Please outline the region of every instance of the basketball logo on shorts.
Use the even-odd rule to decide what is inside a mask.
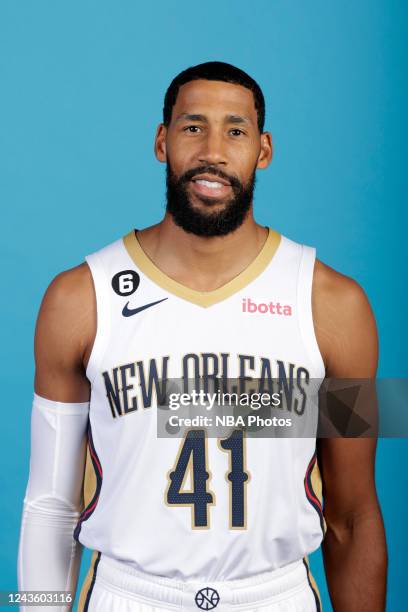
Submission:
[[[133,270],[124,270],[114,275],[111,282],[113,290],[120,296],[128,296],[134,293],[138,287],[140,283],[140,276]]]
[[[220,600],[220,597],[218,593],[214,588],[207,587],[200,590],[196,593],[195,600],[196,604],[200,609],[208,611],[214,609],[218,604]]]

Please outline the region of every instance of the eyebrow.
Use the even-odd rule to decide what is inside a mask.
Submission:
[[[176,119],[177,122],[182,120],[195,121],[200,121],[204,123],[208,123],[207,117],[205,115],[199,114],[181,113]],[[225,123],[242,124],[253,124],[252,120],[248,117],[237,115],[232,114],[225,116]]]

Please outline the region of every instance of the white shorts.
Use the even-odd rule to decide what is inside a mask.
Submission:
[[[310,573],[307,560],[301,560],[274,571],[264,573],[245,579],[220,582],[179,582],[169,578],[150,575],[138,571],[126,564],[94,551],[89,571],[81,589],[78,607],[78,612],[164,612],[162,610],[186,612],[197,612],[203,611],[227,612],[321,612],[320,597],[315,583]]]

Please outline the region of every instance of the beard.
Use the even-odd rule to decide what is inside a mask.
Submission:
[[[253,171],[250,178],[246,184],[241,183],[235,176],[230,176],[211,166],[202,166],[189,170],[178,178],[167,161],[166,170],[166,192],[167,202],[166,209],[172,216],[175,223],[185,231],[200,236],[210,237],[226,235],[238,228],[244,221],[251,207],[256,177],[256,166]],[[190,181],[193,177],[200,174],[210,174],[224,179],[230,183],[233,195],[220,210],[210,210],[223,202],[224,198],[218,199],[194,195],[207,207],[204,211],[194,205],[187,189]]]

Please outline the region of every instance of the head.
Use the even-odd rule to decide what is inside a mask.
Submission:
[[[221,62],[209,62],[186,69],[174,78],[166,92],[163,111],[163,122],[158,126],[155,142],[155,152],[159,161],[166,163],[167,210],[177,224],[186,231],[202,236],[218,236],[230,233],[242,224],[251,209],[254,191],[256,170],[268,167],[272,157],[272,142],[270,132],[263,132],[265,113],[264,97],[261,90],[255,81],[243,71],[229,64]]]

